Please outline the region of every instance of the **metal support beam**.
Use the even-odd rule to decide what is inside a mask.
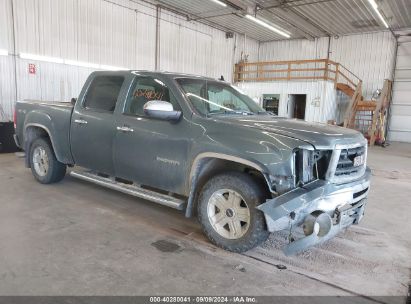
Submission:
[[[269,12],[290,25],[295,28],[295,30],[305,37],[306,38],[310,40],[314,40],[315,38],[314,36],[309,33],[304,29],[299,26],[298,26],[287,18],[285,18],[276,13],[271,10],[266,10]]]
[[[160,52],[160,19],[161,7],[158,5],[156,5],[156,22],[155,41],[155,69],[156,71],[159,70]]]
[[[315,4],[330,2],[336,1],[338,0],[319,0],[311,2],[302,2],[302,0],[296,0],[292,1],[281,1],[281,3],[280,4],[263,7],[259,6],[258,10],[267,10],[275,8],[281,8],[288,7],[286,8],[293,7],[297,7]],[[295,4],[297,2],[301,2],[303,3]]]
[[[294,8],[309,5],[322,3],[329,2],[337,0],[318,0],[313,2],[309,2],[297,3],[302,2],[301,0],[289,1],[284,0],[278,4],[264,7],[259,5],[258,11],[262,11],[266,10],[278,17],[279,14],[272,10],[277,9],[283,11],[284,16],[288,16],[291,18],[286,18],[282,17],[284,21],[295,27],[301,31],[305,32],[304,37],[308,34],[312,37],[307,31],[295,25],[295,22],[290,20],[295,20],[296,17],[302,20],[321,32],[327,36],[331,36],[333,35],[317,23],[313,21],[309,18],[299,11]],[[291,16],[290,11],[294,16]]]

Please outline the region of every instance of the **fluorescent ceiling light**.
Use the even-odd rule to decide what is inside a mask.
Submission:
[[[55,63],[63,63],[64,61],[63,59],[54,57],[44,56],[31,54],[25,53],[20,53],[20,58],[24,59],[40,61],[43,61]]]
[[[252,16],[248,14],[245,17],[250,20],[251,20],[256,23],[270,30],[287,38],[290,38],[290,36],[289,34],[274,27],[263,21]]]
[[[4,49],[0,49],[0,55],[5,56],[9,55],[8,54],[8,50]]]
[[[75,66],[82,67],[97,69],[116,71],[125,70],[129,70],[126,68],[107,65],[103,65],[87,62],[72,60],[53,57],[43,56],[25,53],[20,53],[19,56],[23,59],[42,61],[53,63],[58,63]],[[0,49],[0,55],[8,55],[8,51],[6,50]]]
[[[389,27],[387,23],[380,12],[378,8],[378,6],[376,2],[374,1],[376,0],[368,0],[368,1],[380,19],[386,28],[390,28]]]
[[[101,67],[97,64],[93,64],[93,63],[79,61],[71,60],[64,60],[64,63],[68,65],[70,65],[82,67],[93,68],[98,69]]]
[[[220,5],[224,7],[225,7],[228,5],[226,4],[225,3],[218,0],[211,0],[211,1]]]
[[[101,64],[100,69],[105,70],[115,71],[128,70],[127,68],[113,66],[107,65],[102,65]]]

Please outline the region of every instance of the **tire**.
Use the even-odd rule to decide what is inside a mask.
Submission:
[[[66,165],[62,163],[57,160],[50,141],[48,138],[37,138],[32,144],[30,148],[29,158],[31,170],[33,175],[37,181],[43,184],[48,184],[55,183],[61,181],[64,177],[66,173]]]
[[[263,242],[268,238],[269,234],[266,228],[265,219],[263,213],[256,208],[266,197],[264,189],[250,176],[246,174],[238,172],[230,172],[224,174],[218,175],[210,179],[204,186],[200,194],[197,207],[198,217],[204,232],[212,243],[226,250],[239,253],[247,251],[257,246]],[[248,223],[242,220],[248,219]]]

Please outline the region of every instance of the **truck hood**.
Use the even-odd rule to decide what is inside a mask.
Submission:
[[[276,116],[262,115],[254,115],[252,116],[225,116],[215,117],[215,120],[221,123],[243,128],[252,128],[261,132],[266,132],[278,134],[307,142],[318,149],[325,148],[333,148],[337,144],[349,144],[358,143],[364,141],[363,135],[359,132],[351,129],[319,123],[306,122],[302,120],[285,118]]]

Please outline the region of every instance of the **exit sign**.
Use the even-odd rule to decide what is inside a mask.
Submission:
[[[29,74],[36,74],[36,65],[34,64],[28,64],[28,70]]]

